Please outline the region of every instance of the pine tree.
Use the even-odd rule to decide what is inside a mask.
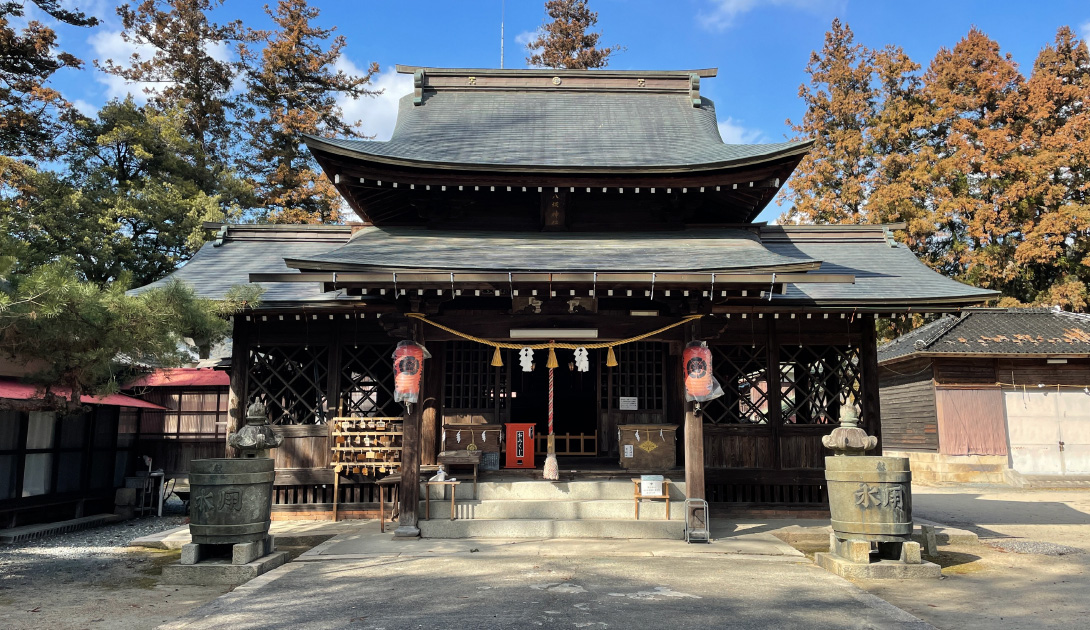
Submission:
[[[868,178],[874,167],[874,161],[867,145],[866,133],[875,116],[878,95],[871,83],[875,54],[855,42],[851,27],[836,19],[827,33],[822,51],[812,53],[806,71],[810,76],[809,85],[800,86],[799,95],[807,106],[801,123],[787,122],[801,138],[814,138],[815,145],[796,169],[787,199],[793,203],[782,219],[787,222],[816,223],[868,223],[866,204]]]
[[[278,28],[274,32],[260,34],[266,45],[258,58],[243,47],[242,53],[249,66],[246,77],[252,171],[269,221],[281,223],[338,223],[341,219],[342,199],[331,182],[323,176],[312,158],[301,145],[301,134],[358,137],[360,124],[342,121],[337,95],[344,95],[354,99],[379,93],[367,88],[373,75],[380,70],[373,62],[364,76],[353,76],[334,68],[346,43],[343,36],[336,36],[325,46],[335,29],[322,29],[311,24],[319,15],[318,9],[309,7],[305,0],[279,0],[275,10],[266,9]]]
[[[602,68],[607,65],[610,55],[621,51],[624,47],[616,46],[597,48],[601,33],[586,32],[597,24],[598,13],[589,10],[586,0],[548,0],[545,4],[546,15],[553,20],[544,24],[537,38],[526,46],[531,53],[526,59],[529,66],[570,69],[587,69]]]

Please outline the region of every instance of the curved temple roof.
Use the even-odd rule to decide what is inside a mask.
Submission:
[[[699,76],[714,76],[714,71],[647,72],[643,71],[469,70],[407,68],[399,66],[399,71],[416,73],[417,91],[400,99],[397,123],[390,141],[327,139],[307,135],[304,140],[312,150],[389,163],[444,168],[562,172],[575,171],[613,172],[631,170],[643,173],[679,172],[750,165],[806,153],[812,141],[761,144],[725,144],[719,134],[714,103],[699,95]]]

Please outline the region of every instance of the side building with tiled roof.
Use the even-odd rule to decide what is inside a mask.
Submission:
[[[911,458],[915,480],[1009,483],[1090,476],[1090,315],[1045,308],[973,308],[956,315],[945,315],[878,348],[885,453],[897,452]]]

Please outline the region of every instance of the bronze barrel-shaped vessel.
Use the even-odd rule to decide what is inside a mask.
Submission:
[[[911,499],[911,475],[908,458],[868,456],[837,456],[825,458],[832,528],[837,538],[889,542],[903,541],[912,534]]]
[[[190,530],[193,542],[201,544],[233,544],[260,541],[267,537],[271,523],[272,488],[274,477],[274,460],[270,458],[245,458],[241,459],[210,459],[192,460],[189,478],[191,487],[190,508]]]

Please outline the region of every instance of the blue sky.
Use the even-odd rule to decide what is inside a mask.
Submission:
[[[1000,43],[1027,75],[1039,50],[1052,41],[1058,26],[1069,25],[1082,37],[1090,36],[1090,2],[1069,0],[944,0],[591,0],[590,7],[598,12],[603,45],[622,44],[628,49],[612,58],[610,67],[618,69],[681,69],[719,67],[719,77],[702,81],[701,92],[716,101],[721,131],[727,142],[778,141],[791,134],[785,120],[802,118],[803,106],[797,94],[811,50],[820,49],[831,19],[838,16],[855,30],[857,41],[874,48],[896,43],[925,68],[940,47],[952,47],[974,24]],[[347,40],[343,65],[348,69],[366,68],[373,60],[383,68],[376,84],[387,91],[381,97],[344,104],[345,117],[362,120],[365,132],[384,140],[393,128],[397,98],[411,90],[410,78],[393,73],[394,64],[460,67],[495,67],[499,65],[501,5],[505,16],[505,67],[525,67],[525,45],[544,20],[543,0],[427,0],[392,2],[369,0],[312,0],[311,5],[321,8],[320,25],[337,27]],[[61,46],[88,62],[82,71],[64,70],[55,75],[54,85],[89,114],[111,97],[141,90],[95,70],[91,59],[126,58],[130,49],[120,38],[114,2],[105,0],[68,0],[105,21],[95,29],[58,28]],[[256,29],[271,26],[258,1],[229,0],[214,15],[220,21],[239,19]],[[761,218],[771,220],[783,210],[773,205]]]

